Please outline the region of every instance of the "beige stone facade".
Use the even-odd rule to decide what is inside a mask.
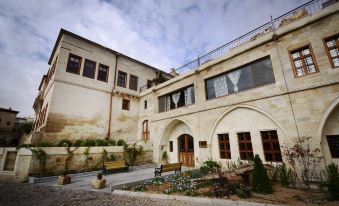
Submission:
[[[61,31],[49,63],[52,65],[58,55],[55,72],[47,84],[44,79],[40,87],[41,99],[39,109],[48,105],[45,119],[28,139],[32,141],[47,141],[56,142],[64,138],[74,140],[84,138],[108,138],[113,139],[122,138],[130,142],[142,140],[144,133],[144,121],[148,120],[149,139],[144,141],[153,151],[153,161],[160,163],[162,151],[167,151],[169,155],[169,163],[180,162],[178,138],[184,134],[190,135],[194,141],[193,166],[197,167],[210,158],[221,162],[225,165],[227,161],[235,161],[240,158],[238,133],[250,132],[253,154],[259,154],[262,160],[266,160],[262,140],[262,132],[276,130],[280,146],[292,142],[295,137],[313,136],[313,145],[321,149],[326,163],[334,162],[339,164],[339,159],[331,155],[326,136],[339,134],[339,68],[331,66],[324,39],[339,34],[339,2],[311,15],[307,15],[287,25],[256,37],[247,42],[232,49],[226,55],[203,64],[196,69],[185,73],[140,92],[140,87],[147,85],[147,79],[157,83],[160,74],[169,79],[169,75],[145,64],[66,31]],[[231,93],[212,99],[207,99],[207,80],[225,72],[230,72],[263,58],[269,58],[272,66],[274,81],[268,84],[240,91]],[[104,82],[84,77],[82,66],[79,74],[73,74],[66,71],[69,53],[82,57],[82,64],[87,59],[109,66],[108,81]],[[190,105],[162,112],[160,111],[158,98],[190,85],[194,85],[195,102]],[[317,69],[314,73],[297,77],[292,64],[291,51],[307,46],[313,53],[313,61]],[[231,159],[221,158],[218,138],[218,134],[228,134]],[[127,88],[117,86],[119,69],[127,74]],[[129,89],[129,79],[131,74],[138,77],[138,91]],[[122,99],[130,100],[129,110],[122,110]],[[201,146],[206,141],[207,147]],[[39,105],[39,99],[35,105]]]

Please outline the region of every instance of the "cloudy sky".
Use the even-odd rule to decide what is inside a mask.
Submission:
[[[39,0],[0,0],[0,107],[11,107],[16,110],[20,111],[19,116],[26,116],[35,114],[32,107],[42,75],[47,73],[48,67],[48,60],[60,29],[64,28],[91,40],[166,71],[173,67],[176,68],[200,55],[228,42],[268,21],[271,15],[276,17],[308,1],[306,0],[171,0],[138,0],[134,1],[122,0]]]

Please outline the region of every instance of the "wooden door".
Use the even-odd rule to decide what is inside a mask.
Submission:
[[[178,141],[178,150],[179,162],[182,162],[182,165],[190,167],[194,167],[195,164],[194,159],[194,142],[193,137],[187,134],[182,134],[184,135],[179,136]]]

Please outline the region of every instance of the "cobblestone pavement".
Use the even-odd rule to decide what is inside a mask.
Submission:
[[[131,206],[137,205],[138,206],[150,205],[158,206],[162,205],[165,206],[194,206],[198,204],[194,203],[190,203],[176,200],[165,200],[123,196],[107,193],[79,190],[73,190],[61,188],[23,183],[0,183],[0,205],[11,206],[28,206],[35,205],[52,206],[56,205],[60,206],[93,205],[108,205]],[[204,204],[206,206],[210,205]]]

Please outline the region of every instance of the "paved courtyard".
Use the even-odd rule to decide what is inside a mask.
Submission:
[[[72,174],[72,183],[67,185],[62,186],[57,184],[57,177],[43,178],[42,183],[36,183],[36,185],[45,186],[49,186],[66,189],[84,190],[89,191],[94,191],[110,193],[110,187],[138,181],[148,179],[154,177],[154,167],[150,167],[148,168],[132,169],[128,172],[117,172],[109,174],[103,178],[107,179],[106,180],[106,188],[98,190],[91,188],[91,180],[96,178],[96,176],[99,171],[86,173]],[[169,173],[164,173],[164,175],[175,173],[173,172],[167,172]],[[183,167],[183,171],[188,170],[188,168]]]

